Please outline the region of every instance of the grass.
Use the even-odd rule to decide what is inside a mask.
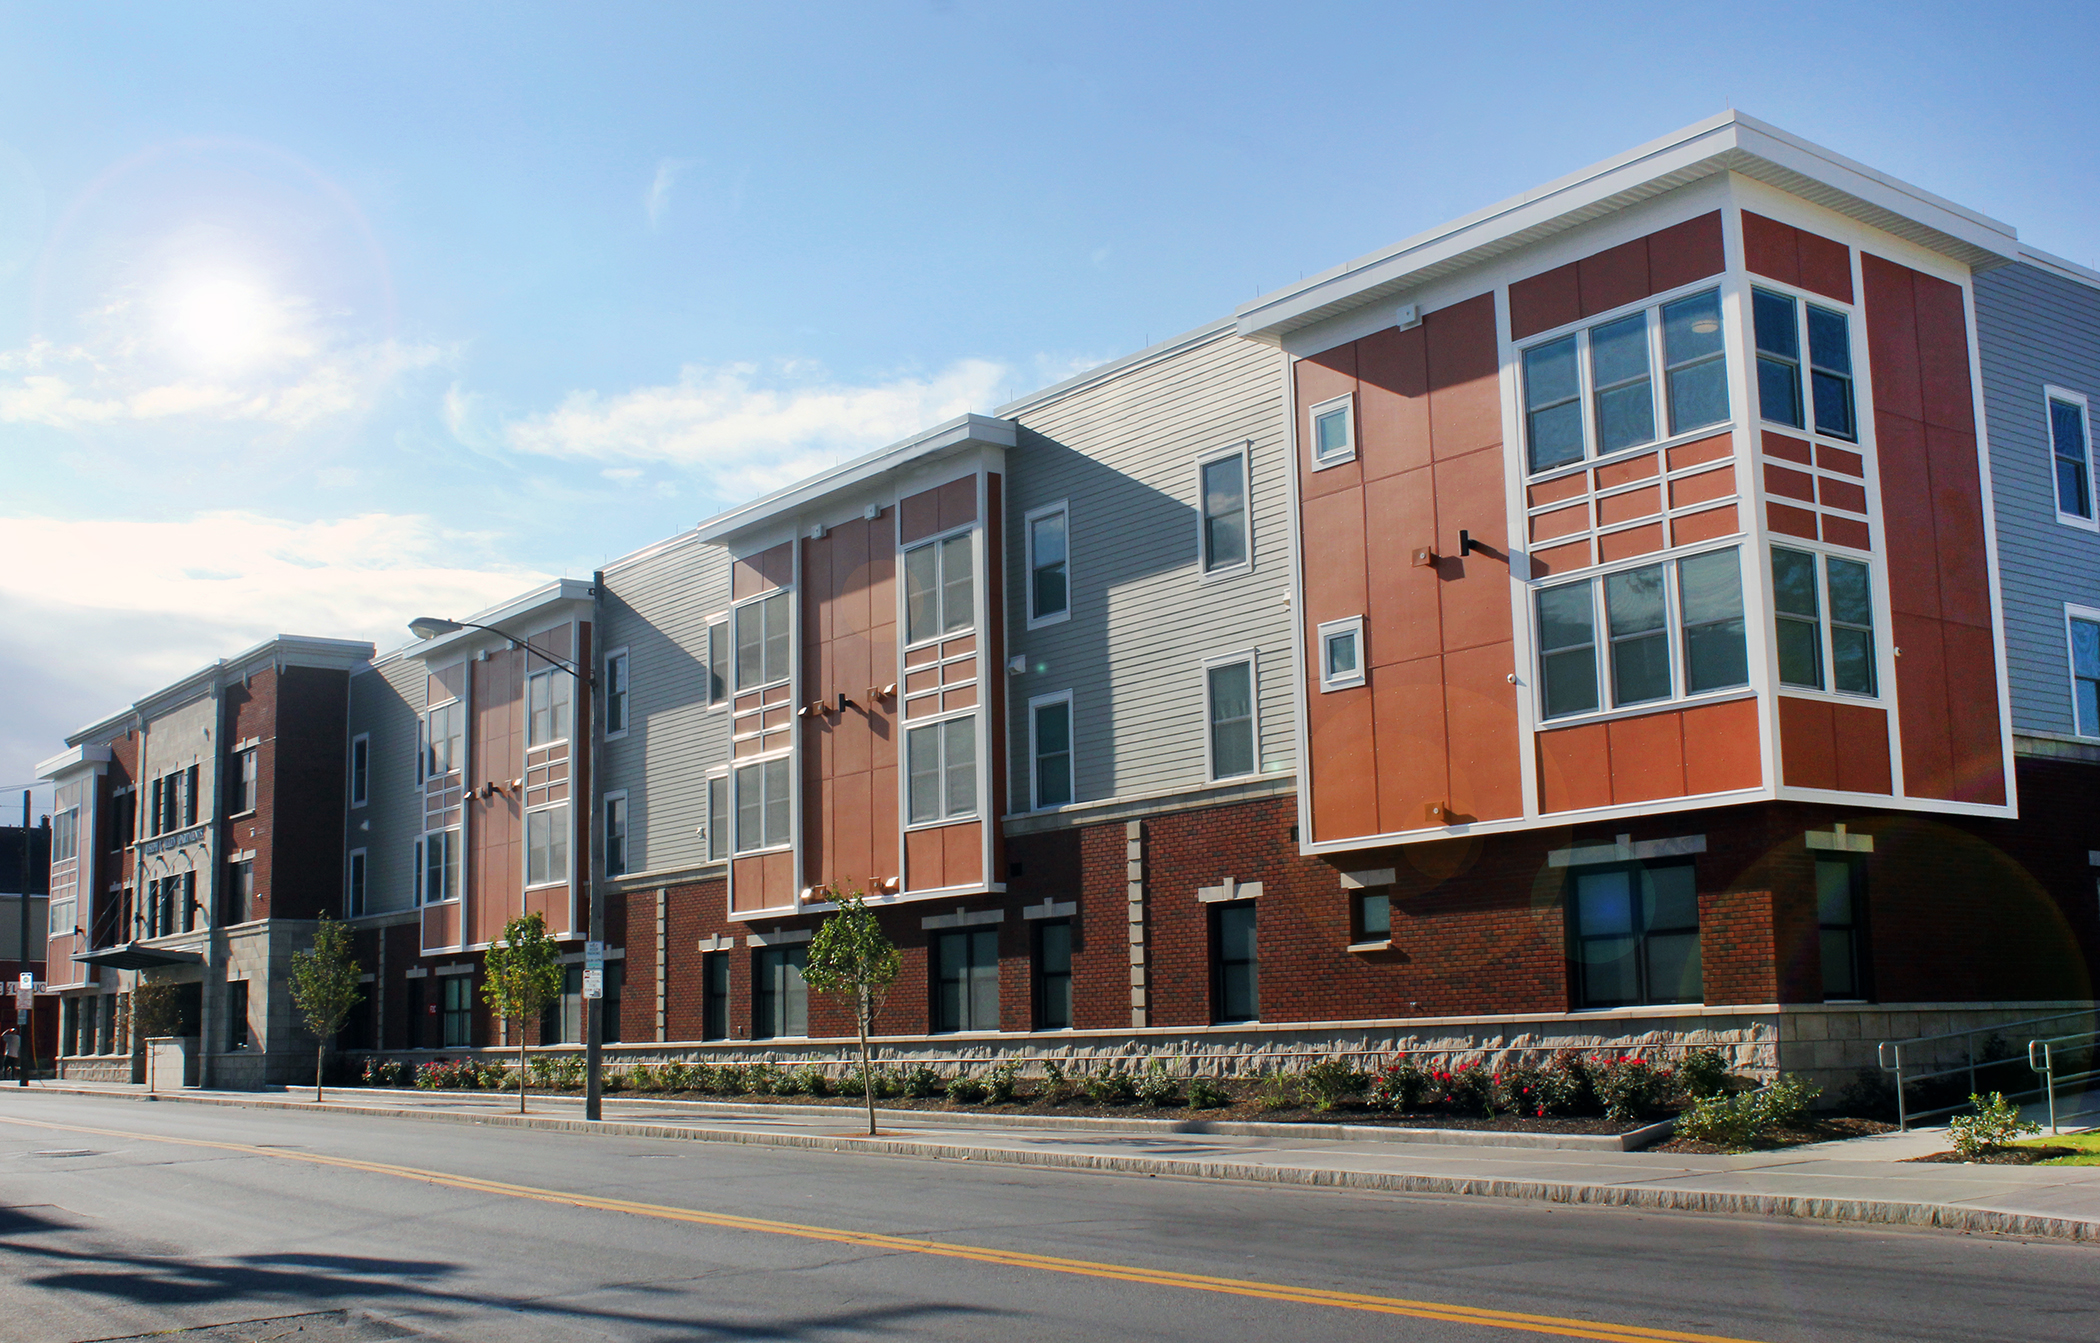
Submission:
[[[2015,1146],[2039,1146],[2072,1147],[2079,1149],[2079,1155],[2052,1158],[2034,1164],[2046,1166],[2100,1166],[2100,1131],[2078,1134],[2047,1135],[2019,1140]]]

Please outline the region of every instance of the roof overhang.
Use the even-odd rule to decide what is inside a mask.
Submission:
[[[700,523],[695,530],[700,540],[713,544],[729,543],[742,533],[765,526],[829,496],[856,488],[887,473],[980,448],[1012,449],[1018,440],[1016,422],[970,413],[735,508]]]
[[[53,779],[72,770],[88,767],[99,769],[108,764],[112,757],[111,748],[105,744],[82,743],[72,747],[40,762],[36,767],[38,779]]]
[[[120,970],[133,971],[180,965],[202,964],[201,954],[143,947],[134,942],[73,955],[71,959],[76,963]]]
[[[1251,302],[1236,311],[1240,336],[1279,345],[1289,333],[1343,313],[1385,301],[1646,199],[1720,173],[1740,173],[1984,271],[2020,258],[2015,229],[1732,110],[1601,163]]]
[[[489,626],[493,631],[468,627],[409,645],[405,650],[408,656],[426,661],[497,638],[520,640],[547,624],[551,616],[586,614],[594,592],[590,581],[563,578],[543,585],[506,602],[467,617],[475,625]]]

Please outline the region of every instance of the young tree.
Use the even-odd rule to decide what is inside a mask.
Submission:
[[[900,953],[882,932],[875,914],[866,907],[861,894],[833,892],[832,897],[840,907],[823,922],[809,945],[803,974],[806,983],[822,992],[852,992],[854,998],[861,1064],[870,1136],[876,1133],[873,1080],[868,1039],[881,1001],[900,973]]]
[[[364,996],[359,990],[360,964],[351,957],[348,930],[323,912],[318,922],[311,949],[293,952],[289,988],[293,1004],[317,1038],[316,1102],[323,1100],[322,1074],[326,1049],[340,1029],[347,1014]]]
[[[500,940],[485,953],[484,999],[495,1014],[516,1024],[520,1061],[519,1071],[520,1113],[525,1113],[527,1086],[525,1024],[561,993],[563,978],[557,942],[550,936],[543,915],[536,912],[508,921]]]

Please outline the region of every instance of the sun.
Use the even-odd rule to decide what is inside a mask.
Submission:
[[[220,372],[238,372],[265,360],[277,345],[285,327],[283,310],[266,288],[245,275],[221,272],[186,275],[169,284],[160,300],[162,332],[177,355],[185,360]]]

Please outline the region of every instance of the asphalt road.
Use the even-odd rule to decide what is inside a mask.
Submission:
[[[197,1336],[318,1343],[428,1335],[452,1339],[1353,1339],[1454,1341],[1529,1338],[1827,1340],[2087,1342],[2100,1337],[2100,1250],[2055,1243],[1506,1201],[1319,1191],[431,1123],[0,1092],[0,1340],[9,1343],[106,1339],[248,1321],[278,1321]]]

